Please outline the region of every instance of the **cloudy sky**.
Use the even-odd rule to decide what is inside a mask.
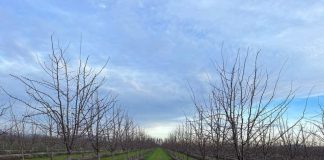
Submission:
[[[317,0],[298,1],[292,0],[257,1],[253,0],[244,1],[236,0],[134,0],[63,0],[59,1],[35,0],[1,0],[0,8],[0,84],[6,88],[19,95],[23,89],[8,75],[12,73],[23,75],[36,76],[40,74],[37,63],[37,57],[42,57],[50,52],[50,37],[53,33],[55,39],[66,45],[71,44],[67,53],[70,57],[77,57],[81,34],[82,40],[83,55],[90,55],[91,65],[96,66],[104,63],[106,59],[111,58],[106,72],[108,80],[105,88],[118,94],[119,100],[136,120],[152,135],[160,137],[165,137],[183,117],[193,109],[187,84],[193,85],[195,89],[203,93],[207,75],[212,74],[211,62],[218,59],[221,46],[227,49],[226,53],[229,58],[236,49],[249,47],[254,51],[262,49],[261,62],[262,66],[273,72],[278,71],[285,63],[280,88],[283,93],[291,83],[298,89],[296,106],[300,104],[311,88],[315,87],[312,93],[313,98],[320,96],[324,93],[324,2]]]

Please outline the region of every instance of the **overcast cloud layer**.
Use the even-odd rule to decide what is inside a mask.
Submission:
[[[91,63],[94,67],[104,63],[106,59],[111,58],[106,73],[108,80],[105,88],[112,90],[119,95],[119,100],[128,110],[133,117],[145,127],[150,134],[160,137],[165,137],[182,118],[184,114],[193,109],[188,91],[188,82],[198,90],[202,90],[208,74],[212,74],[211,61],[219,59],[219,51],[223,43],[229,58],[237,48],[245,49],[249,47],[254,51],[262,49],[261,62],[262,66],[273,72],[277,72],[286,61],[281,82],[281,92],[285,92],[290,83],[299,88],[296,96],[302,98],[306,96],[311,87],[315,86],[313,96],[323,95],[324,88],[324,2],[316,0],[299,1],[289,0],[260,1],[182,0],[94,0],[83,1],[71,0],[54,1],[38,0],[23,1],[1,0],[0,8],[0,84],[19,95],[22,89],[7,75],[11,73],[33,76],[39,75],[39,69],[36,63],[38,58],[46,57],[50,50],[50,36],[54,33],[55,38],[60,40],[62,44],[71,44],[67,54],[72,58],[78,56],[78,48],[81,35],[83,40],[83,55],[90,55]]]

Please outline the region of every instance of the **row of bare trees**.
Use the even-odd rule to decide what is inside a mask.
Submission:
[[[223,58],[220,63],[216,63],[216,79],[210,82],[211,89],[207,97],[201,100],[197,97],[197,93],[192,92],[192,98],[195,108],[195,114],[192,116],[187,116],[186,121],[175,130],[165,141],[163,145],[171,150],[183,153],[189,156],[204,160],[211,159],[258,160],[256,159],[272,160],[283,159],[287,160],[300,159],[322,159],[324,156],[323,137],[324,119],[322,106],[321,109],[322,113],[320,118],[316,117],[311,119],[304,116],[307,104],[308,98],[305,102],[305,107],[296,118],[288,118],[289,105],[294,98],[295,92],[292,88],[283,95],[278,95],[280,89],[278,86],[280,75],[275,79],[267,72],[261,69],[258,63],[259,51],[255,54],[251,55],[251,53],[243,54],[238,51],[233,62],[230,63]]]
[[[25,152],[46,152],[51,158],[59,152],[66,153],[71,160],[71,154],[77,151],[93,152],[98,160],[102,155],[100,154],[110,152],[113,156],[116,151],[128,151],[141,149],[149,147],[155,144],[154,140],[148,137],[140,127],[129,117],[127,113],[117,102],[116,96],[102,87],[105,81],[103,73],[106,67],[108,60],[101,68],[94,68],[89,66],[89,56],[84,61],[81,57],[81,46],[80,49],[80,59],[76,62],[66,57],[66,48],[62,48],[59,44],[55,46],[52,38],[52,53],[45,59],[39,61],[40,67],[44,74],[36,77],[40,78],[15,75],[10,75],[17,80],[25,87],[26,96],[20,98],[4,88],[2,91],[11,98],[9,104],[1,106],[0,116],[5,116],[8,122],[1,130],[0,141],[3,150],[18,150],[23,160]]]

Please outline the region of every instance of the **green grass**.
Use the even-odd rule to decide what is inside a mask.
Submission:
[[[143,157],[144,159],[145,160],[146,160],[152,155],[155,150],[156,149],[150,149],[149,151],[145,153]]]
[[[188,160],[186,159],[191,160],[197,160],[193,158],[186,155],[182,153],[177,152],[173,152],[173,153],[178,159],[183,160]]]
[[[144,159],[147,160],[171,160],[171,158],[163,149],[159,148],[157,148],[157,150],[156,148],[152,154],[151,152],[151,155]]]
[[[67,159],[67,155],[65,154],[61,155],[58,155],[53,157],[53,160],[65,160]],[[89,156],[89,153],[80,154],[82,153],[78,154],[72,154],[71,157],[74,158],[82,158],[84,155],[84,157]],[[36,157],[31,159],[29,160],[50,160],[50,157]]]
[[[132,157],[136,157],[140,155],[148,152],[148,150],[144,150],[142,151],[133,151],[126,153],[115,155],[113,158],[112,156],[104,158],[100,158],[103,160],[127,160],[127,156],[128,158]]]
[[[126,157],[134,157],[141,154],[139,153],[141,152],[143,154],[148,152],[148,150],[145,150],[141,151],[132,151],[128,152],[128,156],[127,153],[115,153],[115,155],[113,158],[111,157],[100,158],[103,160],[124,160],[128,158]],[[79,153],[77,154],[73,154],[72,153],[71,158],[76,159],[87,157],[92,157],[96,156],[92,153],[87,153],[81,154],[83,153]],[[67,159],[67,155],[66,154],[64,155],[58,155],[53,157],[53,160],[65,160]],[[36,157],[27,160],[50,160],[50,158],[48,157]],[[104,152],[100,154],[109,154],[108,152]]]
[[[112,156],[103,158],[100,159],[104,160],[126,160],[129,158],[140,157],[144,157],[145,160],[171,160],[171,158],[167,153],[166,151],[161,148],[158,148],[154,149],[150,149],[138,151],[131,151],[127,153],[118,154],[117,152],[113,158]],[[93,153],[86,153],[82,155],[81,153],[79,154],[72,154],[71,157],[75,159],[86,157],[93,156]],[[54,160],[65,160],[67,159],[67,155],[58,155],[53,157]],[[31,160],[50,160],[50,158],[46,157],[37,157],[30,159]]]

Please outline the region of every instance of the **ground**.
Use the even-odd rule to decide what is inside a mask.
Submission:
[[[154,150],[151,155],[147,158],[145,159],[148,160],[171,160],[171,158],[162,148],[158,148]]]

